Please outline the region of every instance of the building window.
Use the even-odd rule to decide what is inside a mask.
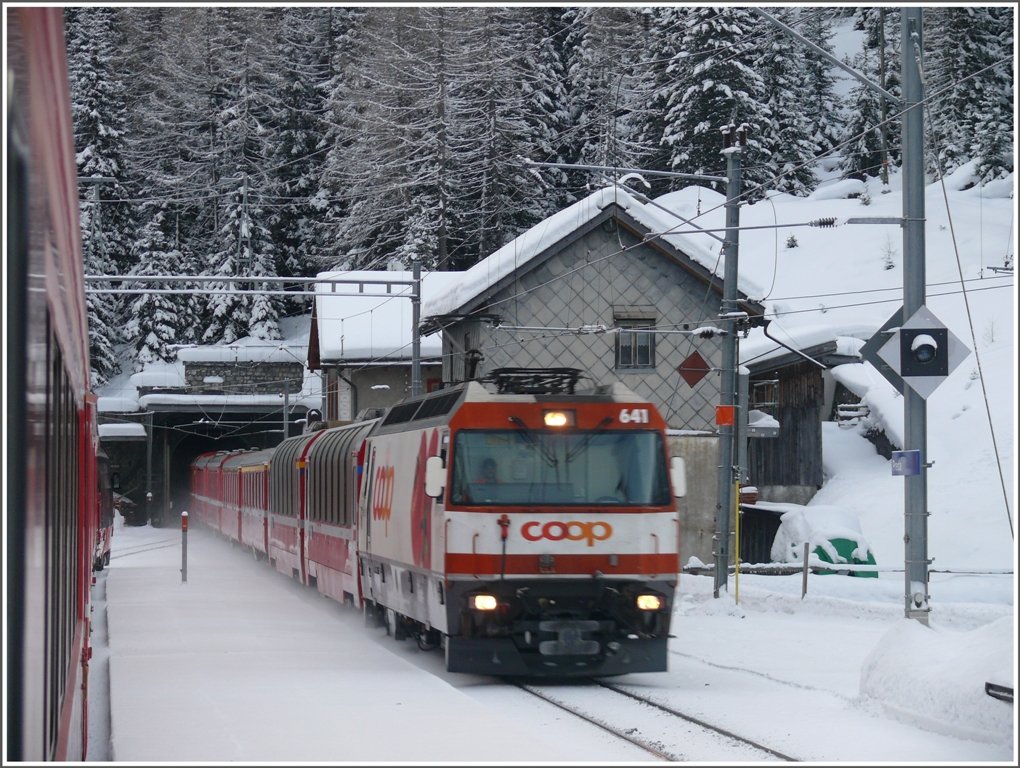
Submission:
[[[751,381],[751,390],[749,400],[749,409],[759,410],[771,415],[775,416],[779,398],[779,379]]]
[[[617,318],[616,323],[619,330],[616,335],[616,368],[621,370],[650,369],[655,367],[655,336],[654,329],[655,321],[651,319],[625,319]]]

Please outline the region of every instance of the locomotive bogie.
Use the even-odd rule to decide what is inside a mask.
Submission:
[[[417,624],[423,630],[433,629],[444,634],[448,632],[447,611],[445,604],[445,591],[441,574],[415,569],[369,557],[363,556],[361,560],[362,590],[366,600],[385,606],[406,620]]]
[[[459,632],[447,639],[447,666],[449,671],[526,676],[612,675],[665,670],[670,617],[675,580],[660,581],[592,579],[570,581],[522,579],[485,582],[456,582],[450,586],[451,613],[458,612]],[[641,611],[637,598],[641,595],[653,595],[659,598],[656,610]]]

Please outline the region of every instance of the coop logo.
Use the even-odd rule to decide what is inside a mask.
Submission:
[[[597,541],[603,541],[609,539],[612,535],[613,530],[611,525],[605,522],[553,521],[543,524],[535,521],[531,521],[524,524],[521,529],[521,533],[526,540],[537,541],[544,539],[552,541],[585,541],[590,548]]]
[[[384,521],[388,523],[392,515],[392,509],[395,479],[394,466],[381,466],[376,469],[373,492],[372,509],[373,519]]]

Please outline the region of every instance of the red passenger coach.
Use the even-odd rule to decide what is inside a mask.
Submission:
[[[229,453],[219,466],[220,480],[224,502],[219,511],[217,529],[226,537],[251,546],[257,552],[266,553],[267,514],[268,510],[266,487],[269,457],[273,451],[242,451]]]
[[[325,432],[315,432],[284,440],[276,449],[270,465],[270,506],[268,552],[270,563],[278,570],[307,584],[308,567],[305,548],[306,490],[306,471],[308,456],[311,447]]]
[[[230,539],[251,548],[256,555],[265,556],[268,550],[268,466],[273,450],[237,450],[205,453],[196,458],[191,464],[191,507],[188,516]]]
[[[277,570],[317,589],[323,594],[345,604],[360,604],[355,518],[366,436],[377,423],[374,419],[288,438],[273,450],[206,453],[193,460],[191,469],[192,505],[200,522],[268,559]]]
[[[227,451],[203,453],[191,463],[191,507],[188,517],[194,517],[194,521],[216,530],[220,530],[220,521],[221,511],[224,504],[222,476],[219,468],[229,455]]]
[[[7,494],[5,516],[5,761],[85,761],[87,752],[88,684],[92,571],[97,550],[102,498],[95,398],[90,392],[90,370],[76,171],[61,8],[5,8],[8,93],[6,162],[7,256]]]
[[[309,440],[306,456],[303,495],[306,571],[308,583],[314,583],[322,594],[344,603],[360,605],[356,528],[356,512],[365,451],[365,439],[378,422],[373,419],[313,433],[318,439]],[[281,468],[274,464],[270,481],[272,489],[275,472]]]
[[[269,497],[268,488],[269,462],[273,450],[250,452],[238,466],[239,481],[239,530],[238,537],[241,544],[249,548],[259,557],[264,557],[268,551],[268,527]]]
[[[96,485],[96,497],[94,501],[98,521],[97,534],[93,564],[93,571],[102,571],[105,566],[110,564],[114,523],[113,490],[111,486],[110,461],[106,452],[99,447],[97,441],[95,453],[97,462]]]

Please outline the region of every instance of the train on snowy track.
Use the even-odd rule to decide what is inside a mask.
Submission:
[[[578,370],[498,369],[486,377],[408,399],[368,419],[325,428],[286,439],[273,449],[204,453],[191,462],[191,517],[244,546],[285,574],[365,613],[367,622],[384,626],[396,639],[415,638],[421,648],[442,648],[448,671],[524,677],[569,677],[664,671],[679,564],[679,520],[677,497],[685,493],[683,459],[670,457],[664,422],[655,407],[618,382],[577,391]]]
[[[80,762],[87,759],[93,570],[108,564],[113,517],[106,458],[98,440],[97,399],[90,389],[89,341],[80,233],[79,200],[62,13],[60,7],[5,8],[7,65],[6,202],[7,319],[6,378],[8,405],[5,418],[7,453],[5,528],[5,762]]]

